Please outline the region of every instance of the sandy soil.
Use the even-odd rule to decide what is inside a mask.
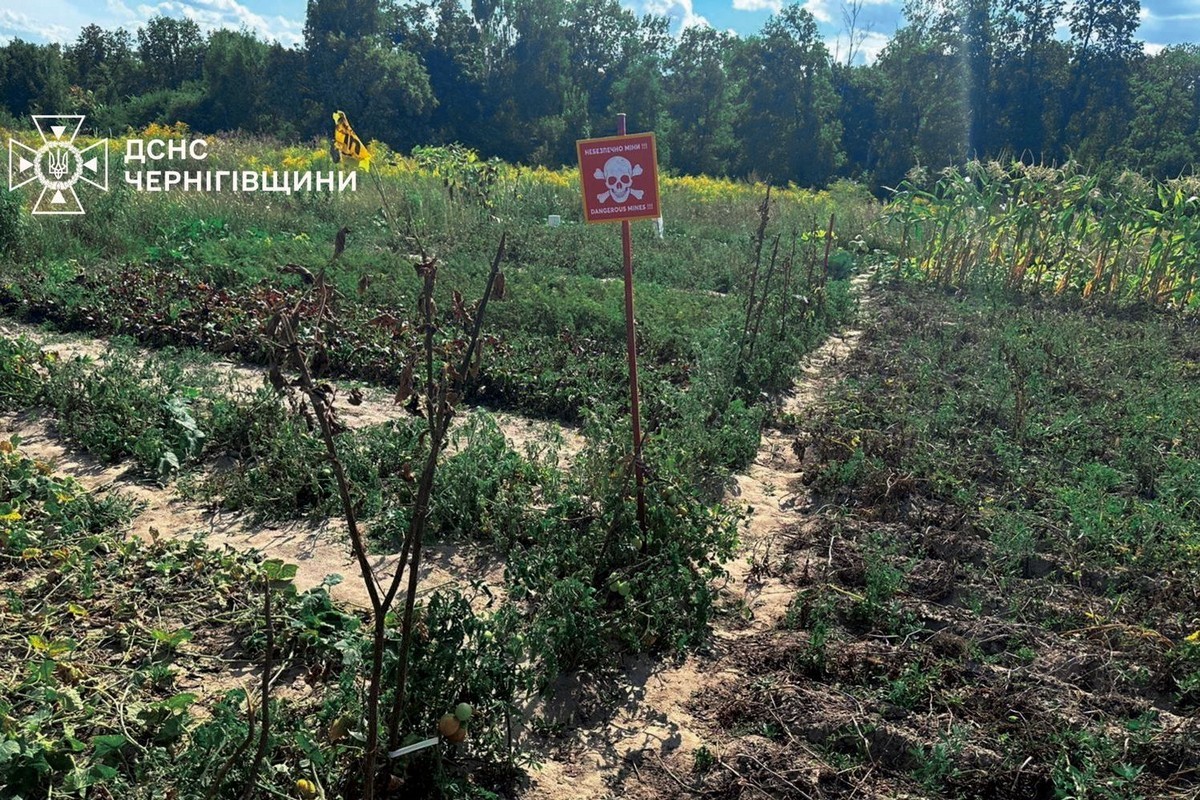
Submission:
[[[756,460],[745,474],[734,476],[727,501],[745,503],[750,509],[738,555],[727,566],[729,577],[721,592],[721,605],[727,612],[716,627],[710,649],[673,664],[645,656],[630,661],[619,681],[595,680],[586,675],[564,676],[550,695],[530,709],[546,727],[560,732],[543,740],[526,797],[538,800],[593,800],[664,796],[638,781],[638,767],[648,759],[658,760],[668,773],[688,771],[699,748],[717,746],[703,737],[704,725],[689,710],[694,696],[734,682],[741,676],[735,655],[737,642],[750,633],[768,630],[786,611],[794,592],[771,573],[778,542],[810,523],[803,511],[807,501],[798,488],[799,465],[786,431],[765,430]],[[181,497],[175,489],[142,482],[125,465],[105,466],[65,444],[54,432],[52,420],[29,413],[0,415],[0,436],[20,435],[22,451],[72,476],[95,493],[118,491],[145,504],[131,526],[135,535],[184,537],[202,533],[210,544],[260,552],[298,565],[297,586],[302,589],[320,585],[329,574],[340,574],[346,579],[330,591],[336,600],[364,608],[369,603],[340,520],[269,525],[252,525],[244,514],[225,513]],[[503,563],[493,555],[453,544],[426,547],[421,574],[424,593],[466,579],[482,579],[499,590],[503,582]],[[784,400],[783,415],[804,413],[820,403],[828,384],[838,379],[839,367],[862,333],[853,329],[831,338],[808,359],[802,378]],[[518,451],[561,436],[560,463],[569,467],[570,458],[584,446],[579,432],[509,414],[497,414],[498,424]],[[106,340],[57,335],[9,320],[2,320],[0,336],[24,335],[59,354],[102,360],[109,346]],[[388,392],[363,386],[363,402],[355,407],[346,402],[350,386],[339,387],[336,403],[342,418],[350,427],[381,423],[396,415]],[[252,391],[263,384],[265,371],[218,360],[212,367],[230,377],[234,387]],[[397,555],[372,555],[372,565],[380,581],[389,576]],[[222,685],[248,676],[206,676]],[[866,279],[861,275],[853,284],[861,291]]]
[[[813,523],[804,511],[809,501],[798,481],[801,466],[791,448],[794,437],[782,430],[766,429],[756,458],[745,474],[736,475],[726,501],[746,503],[752,510],[744,528],[738,555],[726,565],[730,577],[721,592],[721,606],[728,612],[716,623],[710,648],[673,664],[643,656],[631,661],[618,681],[592,681],[582,675],[560,681],[551,697],[534,709],[546,725],[561,732],[544,740],[540,769],[532,771],[531,786],[523,796],[532,800],[603,800],[682,797],[689,793],[681,781],[678,793],[667,795],[639,780],[640,765],[655,760],[667,773],[686,774],[692,767],[696,751],[704,746],[717,753],[718,745],[704,736],[705,725],[693,715],[693,698],[741,680],[737,643],[745,637],[771,629],[785,613],[796,591],[771,574],[780,541]],[[784,401],[781,418],[810,411],[821,402],[828,387],[839,378],[841,366],[863,333],[857,328],[833,336],[807,359],[802,377]],[[864,274],[851,281],[861,297],[867,278]],[[870,298],[862,298],[861,307],[868,307]]]
[[[119,492],[143,504],[143,508],[132,523],[132,533],[142,537],[188,537],[201,533],[213,547],[229,546],[240,551],[254,550],[299,566],[295,584],[302,590],[320,585],[332,573],[345,578],[330,591],[336,600],[365,608],[370,600],[348,543],[344,520],[299,521],[278,525],[253,525],[245,514],[226,512],[182,497],[173,486],[163,487],[141,480],[126,464],[104,465],[66,443],[54,431],[53,419],[34,413],[0,415],[0,437],[20,436],[22,452],[78,479],[86,488],[98,493]],[[445,544],[424,547],[422,561],[423,595],[450,584],[482,579],[498,592],[503,583],[503,562],[496,556],[468,546]],[[549,441],[562,440],[557,449],[560,464],[566,466],[584,444],[583,436],[572,429],[507,413],[493,414],[510,444],[521,453],[528,447],[541,448]],[[78,356],[101,362],[109,351],[108,339],[50,333],[40,328],[7,319],[0,321],[0,335],[14,338],[22,335],[65,358]],[[358,406],[348,403],[350,385],[339,385],[336,402],[340,419],[352,428],[384,423],[397,415],[391,393],[376,387],[360,387],[364,399]],[[233,390],[251,392],[264,385],[265,370],[224,361],[213,362],[210,369],[230,379]],[[370,559],[378,581],[389,581],[399,554],[375,554]],[[470,408],[459,419],[464,420],[478,411]]]
[[[547,421],[531,419],[505,412],[491,412],[508,441],[519,452],[524,452],[527,446],[542,447],[548,442],[561,438],[558,455],[561,466],[569,466],[572,457],[582,449],[585,443],[582,434],[574,428]],[[398,416],[392,392],[366,384],[332,381],[336,391],[335,403],[339,419],[351,428],[382,424]],[[14,338],[25,336],[46,350],[56,351],[64,358],[81,357],[102,363],[110,348],[109,339],[59,334],[10,319],[0,319],[0,336]],[[206,366],[218,375],[229,379],[232,390],[251,393],[265,385],[267,369],[217,359]],[[358,405],[351,404],[348,399],[352,388],[360,389],[362,400]],[[481,409],[467,408],[459,418],[460,424]],[[150,356],[153,351],[145,348],[135,348],[135,352]]]

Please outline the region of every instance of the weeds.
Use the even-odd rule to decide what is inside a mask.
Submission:
[[[644,378],[649,436],[645,450],[651,511],[644,535],[634,522],[628,433],[621,428],[624,379],[616,285],[607,282],[612,242],[576,225],[550,231],[516,202],[523,190],[556,214],[564,196],[557,180],[473,161],[467,153],[422,152],[438,177],[380,155],[383,178],[405,187],[409,229],[441,249],[437,259],[362,209],[344,252],[308,284],[301,269],[267,270],[263,263],[320,264],[324,229],[338,229],[349,208],[317,198],[287,198],[276,211],[228,208],[203,197],[139,206],[117,191],[65,242],[49,241],[41,228],[19,230],[19,257],[37,260],[40,270],[10,269],[0,280],[0,300],[10,312],[65,328],[124,334],[144,344],[193,346],[271,366],[268,389],[250,392],[216,384],[203,369],[184,369],[173,356],[143,364],[118,350],[95,362],[59,361],[24,342],[3,342],[0,399],[6,409],[50,408],[65,436],[106,462],[135,459],[142,474],[260,516],[342,515],[373,606],[367,623],[334,607],[324,589],[298,595],[274,567],[202,549],[120,542],[121,560],[82,559],[72,573],[77,608],[116,593],[111,616],[135,613],[141,602],[174,604],[180,611],[142,629],[120,626],[117,644],[144,658],[130,693],[139,705],[91,708],[103,730],[70,758],[118,796],[170,774],[181,793],[377,794],[464,791],[469,768],[507,787],[523,762],[518,721],[526,695],[567,669],[610,670],[626,652],[681,650],[704,642],[713,610],[712,583],[733,551],[741,511],[716,504],[726,472],[751,460],[772,396],[787,387],[800,355],[850,311],[843,278],[851,257],[833,250],[829,196],[786,190],[761,220],[760,242],[769,241],[751,301],[743,303],[746,230],[727,222],[758,203],[752,193],[717,182],[669,184],[685,200],[720,191],[720,226],[703,203],[679,215],[678,238],[639,240]],[[516,453],[485,414],[451,430],[450,420],[468,397],[587,423],[591,444],[564,474],[540,457]],[[507,557],[506,598],[446,591],[417,597],[422,545],[436,537],[490,542]],[[257,692],[235,689],[214,704],[187,689],[194,659],[231,621],[239,654],[269,663]],[[347,431],[333,413],[333,376],[389,383],[398,390],[396,421]],[[442,742],[435,751],[382,764],[379,751],[430,731],[439,715],[470,704],[470,745]],[[506,292],[478,258],[494,230],[491,213],[516,232],[505,241],[509,302],[487,312],[501,338],[481,335],[484,303]],[[302,669],[319,690],[303,708],[270,697],[270,665]],[[57,557],[47,531],[13,525],[1,543],[24,562]],[[380,585],[366,560],[367,539],[401,550],[394,575]],[[69,624],[61,635],[35,640],[55,664],[72,659]],[[36,596],[7,594],[13,614],[36,610]],[[29,502],[0,506],[6,522],[25,520]],[[846,214],[860,228],[874,213],[870,201],[857,197],[864,209]],[[475,307],[443,283],[482,293]],[[59,760],[45,780],[60,783],[68,763]],[[22,762],[20,781],[45,778]],[[30,696],[76,714],[53,695]],[[423,253],[411,270],[408,250]]]
[[[1196,790],[1195,762],[1196,656],[1195,504],[1188,489],[1199,455],[1194,446],[1200,402],[1192,375],[1199,347],[1193,322],[1184,316],[1074,308],[1063,301],[992,292],[950,294],[904,283],[876,297],[876,315],[821,411],[799,419],[796,447],[820,522],[791,532],[790,570],[779,576],[798,591],[777,629],[747,633],[734,644],[738,664],[755,664],[742,679],[697,700],[696,713],[716,719],[724,730],[760,731],[768,719],[778,735],[770,749],[758,738],[725,742],[722,760],[739,766],[737,780],[714,772],[702,776],[703,791],[737,793],[745,786],[777,786],[779,796],[849,796],[868,780],[888,793],[935,797],[1139,798],[1188,796]]]

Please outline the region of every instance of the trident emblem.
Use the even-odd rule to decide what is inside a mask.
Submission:
[[[47,169],[51,176],[57,181],[61,181],[68,171],[68,152],[64,149],[57,149],[47,153]]]

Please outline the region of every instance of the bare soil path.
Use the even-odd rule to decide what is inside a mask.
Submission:
[[[562,681],[553,696],[534,711],[541,717],[540,727],[549,732],[526,798],[537,800],[596,800],[681,798],[689,794],[682,781],[668,793],[640,780],[640,765],[656,759],[668,774],[687,775],[701,747],[717,754],[720,744],[706,739],[704,723],[693,715],[692,698],[743,678],[735,648],[740,639],[771,629],[784,616],[796,591],[772,573],[779,542],[813,522],[804,511],[809,501],[798,481],[802,466],[792,447],[794,436],[777,427],[764,430],[757,456],[745,474],[735,475],[726,502],[745,502],[750,509],[737,556],[725,566],[730,576],[721,591],[720,606],[727,612],[716,622],[711,648],[672,664],[644,656],[632,661],[619,681],[592,681],[581,675]],[[842,365],[863,334],[858,324],[832,337],[808,357],[800,379],[783,402],[781,421],[813,411],[840,377]],[[863,310],[871,300],[864,295],[867,274],[851,280]]]
[[[173,485],[165,487],[143,480],[125,464],[105,465],[76,449],[56,434],[53,420],[37,412],[0,415],[0,438],[19,435],[23,452],[79,480],[82,485],[96,493],[118,492],[144,504],[131,526],[133,534],[143,537],[188,537],[202,533],[211,547],[228,546],[240,551],[254,550],[299,566],[295,584],[302,590],[320,585],[332,573],[346,579],[330,590],[336,600],[366,609],[370,601],[351,554],[343,520],[303,520],[281,524],[254,524],[246,514],[225,512],[183,497]],[[498,591],[503,585],[503,561],[479,548],[450,544],[425,546],[422,561],[422,593],[430,593],[448,584],[482,579]],[[508,441],[520,453],[528,446],[561,439],[557,452],[562,465],[583,447],[583,437],[572,429],[507,413],[495,413],[494,418]],[[78,356],[101,362],[111,350],[108,339],[50,333],[38,327],[3,318],[0,322],[0,337],[24,337],[67,358]],[[339,385],[335,403],[341,420],[351,427],[363,427],[383,423],[397,416],[391,393],[377,387],[362,387],[363,402],[353,406],[347,401],[350,385]],[[232,392],[252,392],[263,386],[267,370],[216,360],[204,367],[229,379]],[[372,566],[381,581],[392,573],[398,554],[373,554]],[[135,351],[147,356],[153,351],[140,348]]]
[[[695,696],[742,677],[733,645],[748,634],[768,630],[785,614],[795,590],[774,576],[771,566],[778,542],[809,522],[803,510],[808,498],[796,489],[801,466],[791,447],[793,438],[785,429],[765,429],[756,458],[746,473],[732,478],[727,502],[747,504],[749,512],[737,557],[726,565],[729,575],[721,591],[720,604],[725,613],[715,627],[711,649],[670,665],[646,656],[633,660],[618,683],[576,675],[561,678],[551,697],[538,701],[532,710],[546,736],[525,797],[539,800],[685,797],[685,790],[669,795],[639,780],[639,764],[655,758],[670,772],[686,774],[700,748],[717,749],[690,709]],[[330,590],[335,600],[364,608],[369,604],[340,520],[300,521],[278,525],[255,525],[244,514],[219,511],[181,496],[176,489],[142,481],[126,465],[104,466],[56,436],[52,419],[33,413],[0,415],[0,437],[20,435],[22,451],[72,476],[95,493],[120,492],[145,504],[132,526],[135,535],[185,537],[201,533],[210,545],[257,551],[298,565],[297,586],[302,589],[320,585],[330,573],[346,578]],[[807,359],[801,378],[784,401],[780,420],[812,411],[820,402],[862,333],[856,328],[834,335]],[[483,579],[498,590],[502,586],[504,564],[477,548],[438,544],[425,549],[422,579],[423,593],[466,579]],[[509,414],[496,414],[501,429],[515,449],[561,437],[560,464],[569,460],[585,443],[577,431]],[[8,319],[0,320],[0,336],[24,336],[63,355],[103,360],[110,344],[104,339],[58,335]],[[348,385],[339,388],[336,404],[344,422],[353,427],[382,423],[396,415],[389,392],[365,386],[361,405],[347,404]],[[263,385],[265,370],[218,360],[208,367],[229,377],[234,390],[253,391]],[[373,555],[371,564],[381,579],[392,571],[396,554]],[[854,290],[861,295],[867,276],[853,279]]]

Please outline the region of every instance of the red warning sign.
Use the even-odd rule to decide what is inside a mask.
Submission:
[[[655,138],[653,132],[576,141],[582,181],[585,222],[598,223],[661,217],[656,154]]]

